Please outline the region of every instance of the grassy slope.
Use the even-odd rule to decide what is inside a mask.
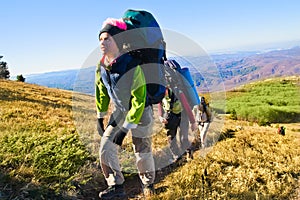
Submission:
[[[84,197],[86,199],[96,198],[101,187],[105,187],[97,165],[96,157],[92,156],[80,139],[78,132],[78,126],[75,126],[72,116],[72,93],[67,91],[45,88],[29,84],[0,80],[0,146],[0,197],[38,199],[48,198],[63,199]],[[295,141],[295,136],[300,130],[299,124],[286,124],[288,134],[283,138],[275,134],[278,124],[274,124],[270,127],[259,127],[254,123],[226,120],[222,136],[223,139],[232,135],[236,136],[218,142],[209,152],[197,151],[193,161],[182,166],[157,183],[157,199],[176,199],[180,198],[193,199],[203,198],[222,199],[269,199],[285,199],[293,193],[297,183],[296,179],[300,174],[300,153],[299,140]],[[165,145],[165,139],[154,138],[154,148],[160,145]],[[128,178],[130,185],[127,189],[138,187],[139,183],[131,182]],[[84,97],[82,102],[91,97]],[[234,95],[237,93],[229,93],[228,96]],[[91,109],[86,112],[90,116]],[[87,122],[82,122],[85,126]]]
[[[196,152],[196,159],[176,171],[165,178],[158,186],[162,191],[157,195],[156,199],[288,199],[295,195],[295,189],[299,187],[300,165],[300,128],[299,119],[300,108],[299,77],[292,77],[288,78],[283,78],[267,80],[253,83],[227,93],[227,110],[235,109],[235,116],[239,119],[246,119],[252,121],[237,121],[227,118],[220,139],[224,139],[208,150]],[[282,125],[287,127],[286,136],[282,137],[276,133],[277,128]],[[271,126],[258,126],[256,122],[263,124],[268,124]],[[254,112],[264,107],[264,111]],[[273,110],[280,110],[283,112],[270,112]],[[298,188],[298,197],[300,197],[300,193]],[[293,123],[281,123],[283,122],[295,122]],[[231,112],[230,118],[233,117]]]
[[[235,121],[227,119],[225,125],[226,128],[223,133],[223,140],[219,142],[211,148],[206,150],[201,150],[195,153],[195,159],[183,166],[179,168],[173,173],[169,175],[161,182],[157,186],[159,193],[154,199],[244,199],[287,199],[292,198],[295,193],[295,189],[300,186],[298,181],[300,174],[300,151],[299,140],[300,142],[299,124],[284,124],[287,128],[286,136],[281,136],[276,134],[277,127],[274,125],[270,127],[261,127],[248,122]]]
[[[27,197],[42,198],[42,196],[58,196],[65,191],[71,190],[73,186],[72,181],[76,179],[77,173],[87,160],[91,159],[85,147],[80,141],[72,119],[72,94],[71,92],[47,88],[25,83],[0,80],[0,128],[1,132],[0,137],[0,177],[0,196],[8,197],[12,198],[16,196],[23,198]]]
[[[283,78],[269,79],[252,83],[233,90],[232,92],[228,93],[227,100],[227,107],[226,112],[231,114],[238,119],[257,122],[261,124],[276,123],[286,123],[299,122],[300,116],[300,79],[298,75],[293,77]]]

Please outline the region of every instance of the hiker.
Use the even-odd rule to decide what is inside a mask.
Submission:
[[[208,104],[206,101],[205,97],[201,97],[200,100],[200,104],[195,106],[194,106],[193,110],[198,126],[200,133],[200,137],[201,147],[204,148],[207,146],[206,137],[207,133],[210,123],[211,117],[211,113],[209,109],[210,109]]]
[[[100,48],[103,55],[96,69],[95,94],[98,123],[98,131],[101,137],[100,150],[99,149],[100,160],[100,164],[105,178],[108,185],[107,189],[99,193],[100,199],[110,199],[126,197],[124,189],[124,177],[121,171],[118,156],[117,147],[121,145],[129,130],[131,130],[133,147],[136,158],[136,164],[143,187],[143,191],[146,196],[151,195],[154,190],[155,169],[153,155],[152,156],[151,138],[153,123],[153,113],[152,108],[147,101],[145,77],[139,64],[140,62],[137,58],[133,58],[130,54],[123,52],[122,32],[128,28],[123,20],[108,18],[103,24],[102,28],[99,34]],[[108,110],[110,100],[114,106],[107,125],[104,129],[104,117]]]
[[[287,129],[283,126],[282,126],[277,129],[277,133],[283,136],[285,135],[285,129]]]
[[[168,142],[171,152],[172,156],[171,162],[176,162],[179,157],[178,155],[180,154],[179,149],[180,148],[177,143],[176,139],[177,129],[178,129],[180,125],[182,108],[180,101],[176,98],[174,93],[171,89],[167,87],[166,90],[165,96],[162,101],[159,105],[159,118],[160,122],[164,124],[164,128],[167,130],[167,134]]]
[[[160,122],[164,124],[164,128],[166,128],[167,132],[168,142],[171,152],[172,156],[171,163],[174,163],[180,159],[181,159],[183,154],[187,153],[187,159],[192,159],[191,145],[188,138],[189,122],[189,118],[186,113],[182,106],[180,101],[170,87],[171,86],[167,86],[166,89],[165,96],[161,103],[158,104],[158,113]],[[180,139],[179,144],[177,143],[176,136],[179,128],[179,137]],[[192,123],[191,126],[193,132],[196,128],[195,124]]]

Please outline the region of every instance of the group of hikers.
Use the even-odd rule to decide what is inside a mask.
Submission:
[[[145,197],[149,197],[154,193],[155,165],[152,150],[152,137],[154,120],[153,107],[150,101],[146,86],[146,81],[144,72],[141,66],[142,64],[139,59],[124,51],[122,38],[116,36],[127,29],[126,23],[122,20],[109,18],[104,22],[99,34],[100,49],[102,54],[102,57],[96,69],[95,84],[95,93],[97,116],[97,129],[101,137],[100,147],[99,152],[101,168],[107,183],[108,188],[99,193],[100,199],[109,199],[122,198],[127,197],[124,188],[124,177],[122,173],[118,156],[118,146],[121,146],[126,135],[131,131],[133,148],[136,159],[136,164]],[[206,134],[209,126],[210,120],[208,113],[209,107],[204,97],[201,97],[200,103],[191,108],[195,120],[191,122],[186,111],[172,89],[173,88],[167,86],[162,101],[158,103],[158,113],[160,121],[167,130],[167,135],[174,162],[183,154],[187,156],[187,159],[192,159],[193,150],[188,137],[188,132],[190,127],[194,132],[199,127],[200,135],[201,147],[206,147]],[[114,106],[113,110],[109,117],[108,122],[104,124],[104,119],[109,109],[110,101]],[[178,146],[176,138],[177,132],[180,136],[180,146]]]
[[[200,103],[192,108],[193,117],[188,117],[187,112],[182,105],[179,99],[171,89],[167,87],[165,95],[161,103],[158,104],[158,114],[160,122],[164,125],[167,133],[167,137],[172,156],[171,162],[173,163],[182,158],[182,155],[186,155],[187,161],[193,159],[193,152],[196,147],[190,141],[188,137],[189,135],[189,126],[190,124],[191,131],[195,132],[198,127],[200,134],[200,144],[201,148],[205,148],[207,146],[207,142],[206,137],[210,122],[211,118],[211,113],[208,102],[206,101],[205,97],[201,97]],[[176,140],[177,132],[179,137],[179,141]]]

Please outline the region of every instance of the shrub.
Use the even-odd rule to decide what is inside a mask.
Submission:
[[[21,75],[17,75],[17,81],[24,82],[25,82],[25,79],[22,74]]]
[[[230,113],[232,113],[230,115],[230,119],[237,120],[237,114],[234,108]]]

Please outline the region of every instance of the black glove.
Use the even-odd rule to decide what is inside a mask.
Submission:
[[[113,140],[114,143],[120,146],[121,146],[123,141],[125,137],[128,132],[128,129],[124,128],[121,128],[121,129],[117,131],[115,136]]]
[[[103,136],[104,130],[105,132],[103,120],[105,119],[102,118],[98,118],[97,121],[97,130],[100,136]]]

